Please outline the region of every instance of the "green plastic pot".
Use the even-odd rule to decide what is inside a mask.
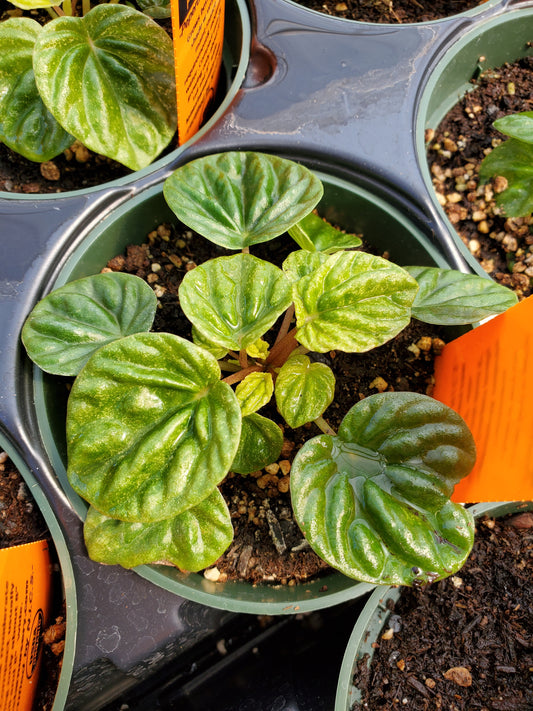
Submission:
[[[0,448],[5,451],[23,478],[32,496],[41,512],[50,532],[61,569],[63,592],[66,610],[66,631],[62,667],[53,705],[51,711],[61,711],[65,708],[69,691],[75,656],[77,625],[77,603],[74,573],[70,556],[62,530],[48,501],[38,482],[24,461],[13,448],[7,438],[0,431]]]
[[[49,194],[25,194],[0,191],[0,199],[33,201],[39,200],[56,200],[70,196],[93,193],[108,188],[127,186],[171,164],[193,143],[197,141],[212,128],[225,113],[237,95],[245,76],[250,59],[251,29],[248,7],[245,0],[227,0],[222,64],[220,82],[225,91],[220,86],[218,91],[224,95],[216,110],[200,129],[185,143],[141,170],[133,172],[121,178],[88,188]]]
[[[436,129],[449,110],[469,91],[475,87],[469,82],[486,69],[497,67],[507,62],[513,62],[522,57],[533,55],[531,40],[533,36],[533,7],[511,11],[478,25],[448,48],[442,58],[434,68],[421,95],[416,118],[416,147],[419,165],[431,200],[459,250],[467,263],[476,274],[488,276],[464,244],[439,203],[436,197],[426,156],[425,137],[425,129]]]
[[[378,586],[371,595],[358,619],[348,642],[341,667],[337,688],[336,699],[334,711],[350,711],[354,703],[361,701],[361,692],[353,683],[353,679],[358,663],[367,654],[369,667],[375,652],[372,646],[379,637],[391,613],[386,604],[389,600],[397,602],[401,594],[401,587]],[[533,501],[528,502],[509,502],[481,503],[475,505],[470,509],[476,518],[486,515],[497,518],[508,514],[526,511],[533,511]]]
[[[215,583],[207,580],[200,574],[183,574],[176,568],[158,565],[144,565],[135,569],[140,575],[158,585],[181,596],[216,608],[258,614],[285,614],[319,609],[366,594],[373,589],[373,585],[357,582],[335,571],[310,583],[293,586],[255,586],[242,582]],[[448,267],[445,259],[422,232],[392,206],[363,189],[329,175],[318,173],[324,184],[325,193],[319,209],[324,217],[348,231],[364,234],[366,239],[380,249],[389,251],[391,259],[401,264],[415,264]],[[154,186],[124,203],[86,235],[81,237],[69,256],[56,270],[56,277],[43,289],[44,293],[69,281],[99,272],[109,259],[122,252],[129,243],[144,241],[147,234],[163,222],[175,222],[176,218],[165,203],[160,186]],[[65,415],[67,394],[63,382],[36,369],[34,389],[36,413],[41,436],[54,470],[72,505],[81,518],[85,517],[87,505],[70,487],[66,474]]]

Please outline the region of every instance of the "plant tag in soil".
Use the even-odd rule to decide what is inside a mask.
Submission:
[[[171,6],[176,77],[177,106],[178,116],[178,137],[180,146],[195,134],[202,124],[205,112],[216,91],[222,58],[225,0],[171,0]]]
[[[533,499],[533,459],[531,455],[531,434],[533,430],[533,383],[531,376],[533,365],[533,297],[529,297],[491,320],[448,344],[436,360],[434,397],[454,409],[463,417],[473,434],[477,450],[477,461],[471,473],[456,485],[452,500],[462,503]]]
[[[45,540],[0,550],[0,688],[2,692],[0,696],[0,711],[30,711],[37,686],[41,656],[41,642],[43,630],[48,621],[50,608],[51,586],[51,565],[48,545]]]

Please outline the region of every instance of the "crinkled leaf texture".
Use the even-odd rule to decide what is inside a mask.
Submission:
[[[496,176],[504,176],[508,182],[508,187],[496,196],[497,204],[502,207],[507,215],[514,217],[530,215],[533,211],[533,144],[514,138],[510,138],[496,148],[483,159],[479,175],[481,182],[485,182]]]
[[[319,179],[308,169],[290,160],[255,152],[226,152],[197,159],[179,168],[165,181],[164,190],[166,201],[181,221],[216,244],[235,250],[270,240],[280,235],[314,208],[322,196],[323,188]]]
[[[42,29],[40,24],[29,18],[22,17],[9,19],[0,23],[0,140],[11,149],[32,161],[40,162],[49,160],[59,154],[74,142],[74,138],[62,128],[43,103],[36,86],[33,67],[33,55],[35,42]]]
[[[404,392],[373,395],[356,404],[346,415],[336,436],[322,435],[308,441],[296,455],[291,471],[291,495],[296,518],[313,549],[331,565],[350,577],[376,584],[413,584],[429,582],[450,575],[462,566],[472,547],[474,531],[472,516],[465,508],[448,501],[455,483],[470,471],[475,461],[475,447],[470,431],[456,412],[428,396]]]
[[[330,255],[320,267],[294,284],[293,293],[298,329],[296,335],[297,340],[310,350],[317,352],[336,350],[347,352],[364,352],[382,344],[394,337],[409,324],[411,313],[411,305],[418,289],[416,281],[402,268],[384,259],[361,252],[341,252]]]
[[[494,127],[501,132],[512,138],[529,143],[533,144],[533,112],[522,112],[501,117],[494,122]]]
[[[290,283],[280,268],[251,255],[242,253],[227,257],[220,257],[204,263],[186,274],[179,288],[180,304],[186,316],[206,339],[225,348],[240,350],[256,342],[274,323],[280,314],[288,308],[292,300]]]
[[[220,482],[229,470],[239,444],[241,425],[240,407],[232,389],[221,381],[218,363],[211,354],[180,337],[163,333],[143,333],[126,337],[103,347],[92,356],[74,383],[69,399],[67,413],[68,477],[74,489],[100,512],[112,518],[128,521],[153,522],[172,517],[202,501]]]
[[[231,543],[233,536],[233,529],[228,507],[219,490],[216,489],[197,505],[173,517],[155,523],[125,522],[110,518],[101,514],[93,507],[89,508],[84,527],[85,541],[90,558],[103,564],[119,564],[126,568],[152,563],[170,563],[185,571],[195,572],[214,563]]]
[[[328,255],[323,252],[313,252],[305,250],[297,250],[290,253],[283,263],[282,267],[284,272],[291,282],[295,283],[304,277],[313,273],[328,259]]]
[[[153,291],[145,281],[135,276],[122,273],[103,273],[76,280],[56,289],[37,304],[26,321],[22,331],[22,340],[31,359],[44,371],[63,376],[77,375],[92,354],[102,346],[124,336],[150,330],[157,307],[157,299]]]
[[[232,471],[241,474],[246,474],[261,469],[267,465],[274,462],[279,458],[283,444],[283,435],[279,426],[271,420],[256,413],[243,417],[240,443],[234,460],[231,467]]]
[[[290,228],[288,231],[290,235],[302,249],[312,251],[321,251],[327,253],[332,253],[339,250],[357,247],[361,245],[362,241],[357,235],[349,234],[339,230],[315,213],[312,212]]]
[[[235,393],[240,405],[242,415],[245,416],[252,414],[268,403],[272,396],[274,389],[273,379],[271,373],[265,372],[252,372],[236,386]]]
[[[335,378],[330,368],[325,364],[311,361],[307,355],[292,355],[280,369],[275,386],[276,401],[278,409],[290,427],[295,428],[314,420],[321,415],[333,400],[335,387]]]
[[[472,323],[502,312],[517,303],[517,297],[510,289],[499,284],[490,279],[472,274],[465,274],[458,271],[431,267],[404,267],[419,284],[419,289],[412,306],[412,316],[426,323],[449,325],[458,325]]]
[[[62,126],[92,150],[118,161],[135,171],[150,164],[168,144],[176,131],[177,122],[173,49],[172,41],[163,28],[145,14],[124,5],[102,4],[94,7],[83,17],[61,17],[45,25],[35,44],[34,68],[37,87],[46,105]]]

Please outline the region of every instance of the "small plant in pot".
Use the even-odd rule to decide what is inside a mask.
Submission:
[[[315,421],[324,434],[305,442],[292,463],[290,486],[295,516],[312,548],[331,565],[354,579],[374,583],[419,584],[447,576],[461,567],[472,545],[473,527],[469,512],[449,500],[455,483],[471,469],[476,451],[468,428],[456,413],[428,396],[405,392],[377,394],[353,405],[335,433],[324,418],[334,393],[334,375],[320,357],[334,350],[361,354],[397,336],[413,317],[430,323],[465,324],[506,309],[517,301],[513,293],[487,279],[431,267],[402,268],[382,258],[356,250],[360,238],[341,232],[312,212],[322,194],[322,184],[311,171],[291,161],[263,154],[234,152],[205,157],[181,167],[165,181],[165,199],[181,221],[220,247],[239,252],[210,260],[188,272],[179,289],[179,304],[192,325],[192,341],[175,334],[149,332],[156,307],[154,292],[143,280],[122,273],[104,273],[71,282],[51,293],[35,307],[21,335],[31,359],[46,372],[75,376],[67,411],[68,476],[73,487],[90,505],[84,529],[89,555],[99,561],[131,567],[150,562],[169,562],[183,570],[197,571],[214,563],[231,542],[233,531],[227,506],[217,487],[230,471],[244,476],[277,460],[284,440],[279,425],[258,412],[273,398],[288,427],[298,428]],[[296,247],[279,267],[250,253],[254,248],[288,231]]]

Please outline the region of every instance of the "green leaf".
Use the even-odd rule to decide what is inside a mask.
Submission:
[[[506,178],[509,186],[495,197],[497,204],[502,207],[506,214],[513,217],[525,216],[533,213],[533,144],[511,138],[494,149],[485,157],[481,165],[479,175],[481,183],[486,182],[495,176],[501,176]]]
[[[496,129],[512,138],[529,143],[533,143],[533,112],[522,112],[520,113],[508,115],[496,120],[493,124]]]
[[[146,14],[155,19],[163,19],[171,17],[171,13],[170,0],[135,0],[140,9]]]
[[[268,357],[269,353],[269,346],[268,342],[261,338],[254,342],[254,343],[247,346],[246,349],[246,354],[253,358],[264,360]]]
[[[10,4],[23,10],[32,10],[51,7],[55,6],[59,6],[62,4],[63,0],[56,2],[53,0],[9,0]]]
[[[242,254],[216,258],[200,265],[186,274],[179,288],[180,304],[185,314],[199,332],[210,341],[228,349],[239,350],[256,342],[275,322],[291,303],[291,290],[289,282],[279,268],[252,255]]]
[[[34,64],[36,83],[44,102],[62,126],[92,150],[122,163],[134,171],[150,164],[169,143],[175,132],[177,123],[173,53],[172,41],[163,28],[144,14],[127,6],[116,4],[102,4],[94,7],[83,17],[61,17],[45,25],[36,42]]]
[[[312,252],[305,250],[298,250],[290,253],[283,263],[282,267],[284,272],[291,282],[295,283],[304,277],[312,274],[328,259],[328,255],[323,252]]]
[[[321,352],[336,350],[348,352],[364,352],[382,344],[394,337],[409,323],[411,314],[410,308],[418,289],[416,281],[402,268],[384,259],[361,252],[338,252],[330,256],[321,266],[308,276],[301,278],[294,286],[294,299],[298,330],[296,334],[297,340],[310,350]]]
[[[313,549],[331,565],[350,577],[376,584],[415,584],[429,582],[450,575],[461,567],[472,547],[474,531],[472,516],[466,509],[449,501],[455,482],[470,472],[475,460],[475,446],[469,430],[457,413],[434,399],[413,392],[375,394],[356,404],[347,414],[336,437],[323,435],[308,441],[297,453],[291,469],[291,495],[296,518]]]
[[[304,355],[292,355],[280,369],[276,382],[275,389],[277,408],[291,428],[296,428],[314,420],[321,415],[333,400],[335,388],[335,378],[330,368],[325,364],[311,361],[309,357]]]
[[[221,381],[218,363],[208,352],[177,336],[164,333],[144,333],[126,337],[103,347],[92,356],[74,383],[68,403],[67,416],[68,475],[73,488],[85,499],[102,513],[113,518],[129,521],[153,522],[172,517],[197,504],[210,494],[228,472],[239,443],[241,424],[240,408],[232,389]]]
[[[338,250],[358,247],[362,244],[362,240],[357,236],[352,234],[348,234],[334,227],[314,212],[309,214],[288,230],[290,235],[302,249],[313,252],[320,251],[327,253],[333,253]]]
[[[243,417],[256,412],[270,401],[274,390],[273,378],[271,374],[266,372],[253,372],[248,375],[236,387],[235,393],[240,405]]]
[[[67,284],[55,290],[36,305],[26,321],[22,331],[22,340],[31,359],[44,371],[59,375],[77,375],[92,354],[102,346],[124,336],[150,330],[157,307],[157,299],[153,291],[145,281],[135,276],[122,273],[104,273],[83,278]]]
[[[456,325],[474,323],[492,315],[500,313],[517,303],[517,297],[511,290],[487,278],[472,274],[464,274],[458,271],[445,269],[421,267],[404,267],[419,284],[419,289],[412,306],[412,316],[426,323],[449,325]]]
[[[156,523],[140,523],[119,521],[100,514],[93,506],[89,508],[84,527],[84,535],[89,557],[94,560],[106,564],[119,564],[126,568],[131,568],[143,564],[168,562],[185,571],[196,572],[214,563],[231,543],[233,536],[233,529],[228,507],[219,490],[215,489],[211,494],[198,504],[176,516]]]
[[[36,86],[33,67],[33,55],[35,42],[41,31],[41,25],[29,18],[10,18],[0,24],[0,140],[13,150],[29,160],[40,162],[49,160],[59,154],[74,142],[74,138],[61,127],[43,103]]]
[[[292,225],[313,209],[322,196],[323,190],[321,182],[312,172],[300,165],[285,159],[255,152],[229,152],[199,158],[179,168],[165,181],[164,194],[168,204],[182,222],[211,241],[229,249],[239,249],[270,240],[282,234]]]
[[[241,474],[246,474],[261,469],[279,458],[283,444],[283,435],[279,426],[271,420],[260,415],[254,413],[243,417],[241,437],[238,449],[231,467],[232,471]]]
[[[208,351],[218,360],[223,358],[228,354],[228,349],[220,346],[210,341],[196,328],[192,325],[192,339],[195,344],[203,348]]]

